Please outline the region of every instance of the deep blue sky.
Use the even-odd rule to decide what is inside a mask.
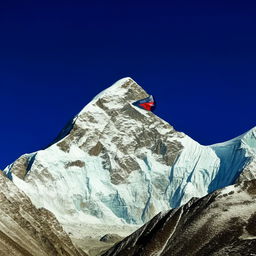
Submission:
[[[1,168],[10,163],[23,153],[38,150],[51,142],[65,123],[95,96],[100,91],[104,89],[120,78],[130,76],[154,96],[158,102],[157,114],[172,124],[176,129],[184,132],[203,144],[210,144],[226,140],[241,134],[255,125],[256,61],[256,4],[244,1],[170,1],[62,1],[58,2],[54,1],[32,1],[24,3],[12,1],[0,1],[0,99],[1,103],[0,164]]]

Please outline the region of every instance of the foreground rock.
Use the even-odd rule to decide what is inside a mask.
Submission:
[[[156,255],[161,256],[200,255],[213,255],[218,256],[229,255],[244,256],[255,255],[256,249],[256,180],[250,180],[217,191],[200,199],[193,199],[188,203],[178,209],[174,209],[164,213],[159,214],[138,230],[105,253],[104,256],[151,256]]]
[[[38,209],[31,203],[30,199],[9,180],[0,173],[0,251],[0,255],[16,256],[45,256],[49,255],[54,256],[54,255],[77,256],[85,256],[86,254],[79,249],[77,249],[52,213],[43,208]]]

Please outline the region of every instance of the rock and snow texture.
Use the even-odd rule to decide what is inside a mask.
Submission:
[[[37,209],[31,202],[29,198],[10,181],[0,173],[0,255],[6,256],[8,255],[12,256],[16,255],[23,256],[45,256],[50,255],[81,256],[86,254],[76,248],[75,247],[68,236],[52,213],[43,208]]]
[[[175,131],[171,125],[150,112],[133,106],[133,102],[148,96],[146,92],[135,82],[130,78],[126,78],[119,81],[96,96],[63,130],[51,146],[46,149],[30,154],[23,155],[11,165],[7,167],[4,171],[13,181],[16,185],[26,193],[37,207],[44,207],[53,212],[61,223],[72,223],[119,224],[123,223],[136,224],[143,224],[161,211],[180,206],[188,201],[193,197],[201,197],[217,189],[233,183],[238,177],[242,170],[255,162],[256,148],[255,129],[229,142],[208,146],[201,145],[183,133]]]
[[[256,180],[251,180],[227,187],[212,193],[200,199],[193,199],[181,207],[164,213],[160,213],[134,233],[117,244],[101,256],[171,256],[189,255],[198,256],[207,255],[222,256],[224,255],[251,256],[255,255],[256,249]]]

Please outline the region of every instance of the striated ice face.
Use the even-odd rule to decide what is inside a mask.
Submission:
[[[36,206],[46,208],[53,212],[61,222],[112,223],[142,224],[161,211],[180,206],[193,197],[201,197],[212,191],[235,182],[242,170],[252,163],[255,158],[256,142],[254,129],[243,135],[229,142],[208,146],[202,146],[184,134],[176,131],[172,126],[149,111],[144,110],[132,105],[134,101],[147,97],[147,93],[129,77],[119,81],[95,97],[65,128],[51,146],[44,150],[31,154],[24,155],[4,170],[13,178],[13,182],[27,194]]]

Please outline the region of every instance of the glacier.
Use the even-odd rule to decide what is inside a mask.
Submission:
[[[252,165],[256,174],[256,128],[230,141],[213,145],[205,146],[200,144],[185,134],[177,131],[169,124],[151,112],[135,107],[132,102],[149,96],[132,78],[123,78],[99,94],[76,115],[61,132],[53,143],[45,149],[29,154],[25,154],[4,169],[4,173],[22,190],[26,193],[37,207],[43,207],[53,212],[62,224],[69,223],[120,224],[132,224],[141,225],[160,212],[185,204],[193,197],[202,197],[215,190],[234,183],[248,166]]]

